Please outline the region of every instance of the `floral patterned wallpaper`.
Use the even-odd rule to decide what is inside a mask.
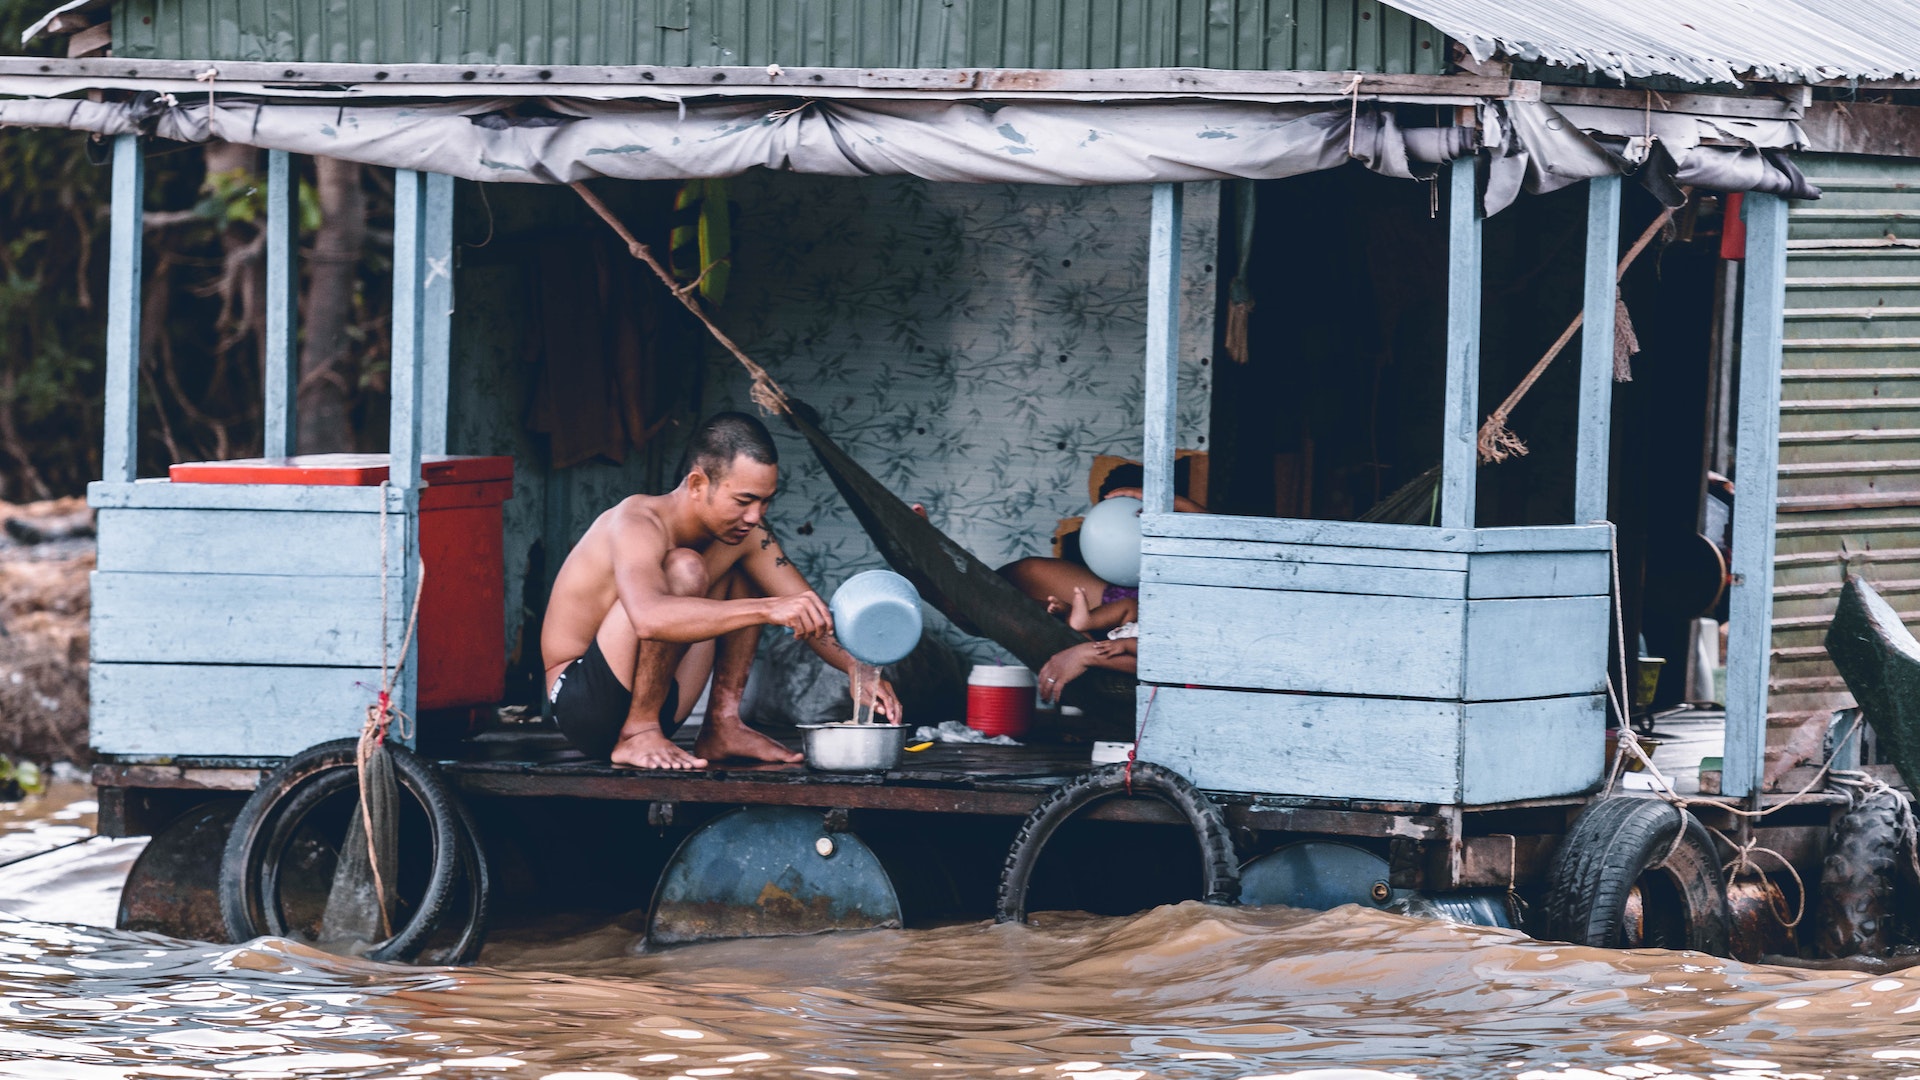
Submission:
[[[847,179],[754,172],[733,181],[735,268],[721,321],[730,334],[788,390],[820,410],[826,432],[902,498],[925,505],[933,522],[992,566],[1026,555],[1049,554],[1056,521],[1087,509],[1087,471],[1096,453],[1139,454],[1142,438],[1149,191],[1145,187],[946,186],[907,178]],[[802,571],[824,596],[853,573],[884,564],[803,441],[778,423],[783,485],[771,516]],[[1178,420],[1180,446],[1206,448],[1216,283],[1218,184],[1186,185]],[[704,410],[750,409],[744,373],[718,349],[709,352]],[[991,643],[964,637],[936,617],[941,634],[977,661],[996,655]]]

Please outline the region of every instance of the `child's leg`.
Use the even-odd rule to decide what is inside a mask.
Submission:
[[[1067,622],[1070,627],[1081,632],[1087,632],[1096,628],[1091,625],[1089,604],[1084,587],[1075,586],[1072,592],[1072,598],[1068,613]]]
[[[1137,619],[1138,601],[1130,597],[1097,606],[1090,613],[1090,621],[1092,628],[1100,630],[1110,630],[1123,624]]]
[[[1110,630],[1137,618],[1138,602],[1133,598],[1123,598],[1084,611],[1076,605],[1075,612],[1080,619],[1079,623],[1074,621],[1074,616],[1070,616],[1069,623],[1075,629],[1087,632]],[[1076,589],[1076,604],[1084,603],[1084,595]]]

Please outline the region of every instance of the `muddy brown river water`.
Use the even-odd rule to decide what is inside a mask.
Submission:
[[[451,1076],[515,1080],[995,1076],[1057,1080],[1450,1077],[1603,1080],[1615,1077],[1828,1078],[1920,1076],[1920,979],[1769,968],[1683,953],[1598,951],[1533,941],[1515,933],[1343,909],[1325,913],[1176,906],[1122,919],[1056,915],[1032,927],[982,925],[727,943],[648,952],[620,926],[494,942],[474,969],[413,969],[342,959],[272,939],[221,947],[77,924],[103,910],[137,843],[98,841],[0,871],[0,905],[28,917],[0,917],[0,1076],[77,1080],[135,1077],[231,1078]],[[0,811],[0,859],[72,838],[91,823],[86,789],[77,785]]]

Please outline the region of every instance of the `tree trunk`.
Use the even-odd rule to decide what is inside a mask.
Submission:
[[[351,409],[358,373],[352,370],[353,344],[349,332],[353,316],[356,279],[366,236],[367,201],[362,188],[362,165],[321,157],[315,159],[317,188],[322,217],[315,239],[304,312],[305,341],[300,364],[299,416],[297,448],[300,453],[340,452],[354,448]]]

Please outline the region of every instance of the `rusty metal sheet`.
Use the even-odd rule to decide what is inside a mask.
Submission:
[[[903,923],[899,900],[888,874],[870,848],[851,832],[829,832],[823,814],[792,807],[748,806],[725,813],[690,835],[671,859],[656,890],[649,925],[649,940],[662,945],[731,938],[789,936],[849,929],[899,928]]]
[[[218,892],[220,867],[228,836],[242,804],[239,799],[225,798],[207,802],[187,812],[152,838],[135,861],[122,891],[116,919],[117,929],[160,933],[179,938],[219,943],[229,941],[221,916]]]
[[[1910,624],[1920,623],[1920,161],[1845,155],[1807,155],[1798,159],[1803,170],[1826,194],[1816,203],[1795,203],[1791,210],[1786,300],[1769,713],[1777,715],[1824,711],[1854,704],[1821,644],[1849,568],[1870,580]]]

